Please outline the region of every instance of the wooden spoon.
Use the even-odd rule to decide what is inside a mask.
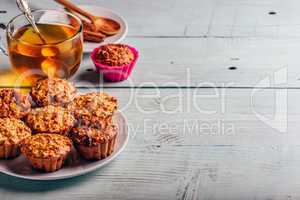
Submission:
[[[84,30],[83,32],[84,40],[91,42],[96,42],[98,43],[103,41],[105,37],[105,35],[103,38],[103,34],[102,34],[98,32],[93,32],[88,30]]]
[[[84,10],[78,7],[74,4],[67,0],[54,0],[57,2],[65,6],[66,8],[78,13],[79,14],[87,18],[95,25],[96,31],[99,31],[107,35],[113,35],[117,34],[120,30],[120,28],[121,28],[119,23],[111,19],[106,18],[97,16],[95,16]]]

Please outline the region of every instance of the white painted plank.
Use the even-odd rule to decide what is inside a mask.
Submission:
[[[241,199],[296,199],[300,198],[299,172],[298,167],[300,163],[299,128],[298,121],[300,107],[297,100],[300,94],[297,90],[288,90],[286,95],[280,92],[287,90],[264,90],[254,94],[253,104],[250,103],[252,89],[228,89],[224,90],[202,89],[196,91],[198,95],[193,105],[193,94],[196,90],[184,91],[181,95],[183,104],[182,111],[169,115],[163,108],[171,112],[178,104],[177,90],[132,90],[132,93],[125,89],[111,89],[105,91],[118,97],[121,105],[121,109],[127,117],[131,127],[131,134],[129,144],[125,151],[116,160],[106,167],[89,175],[65,181],[45,182],[31,182],[0,175],[0,183],[1,199],[5,200],[16,199],[28,200],[33,199],[49,200],[54,198],[66,200],[75,199],[188,199],[220,199],[224,200]],[[183,120],[193,120],[200,119],[203,123],[222,119],[225,125],[233,124],[236,131],[234,135],[219,135],[207,130],[202,133],[196,131],[182,132],[180,128],[184,126]],[[288,125],[287,132],[282,133],[259,120],[253,110],[265,116],[273,116],[274,111],[278,111],[285,104],[274,105],[282,97],[287,99],[287,121],[283,120],[285,112],[278,113],[281,118],[274,124]],[[163,127],[164,123],[170,126],[175,124],[179,128],[172,132]],[[148,120],[148,128],[144,128],[144,120]],[[161,129],[151,129],[155,126],[161,126]],[[216,112],[208,114],[208,110]],[[132,94],[133,101],[129,101]],[[86,92],[92,89],[79,91]],[[162,93],[156,97],[157,92]],[[225,111],[221,110],[223,104]],[[274,94],[278,94],[277,99]],[[187,105],[191,105],[190,110]]]
[[[235,0],[187,0],[183,1],[167,0],[162,1],[158,0],[153,1],[141,0],[137,1],[131,0],[126,1],[114,0],[108,1],[96,0],[89,3],[109,8],[114,10],[123,15],[128,21],[130,29],[129,36],[206,36],[211,37],[215,36],[219,37],[284,37],[300,37],[300,15],[298,11],[299,1],[295,0],[287,0],[283,1],[275,0],[243,0],[239,1]],[[1,1],[6,4],[4,8],[9,10],[9,14],[1,15],[1,21],[6,21],[17,13],[14,1],[6,0]],[[31,3],[34,8],[58,8],[56,3],[46,0],[30,0]],[[73,0],[78,4],[85,4],[88,2],[81,0]],[[275,11],[277,15],[269,15],[269,11]]]
[[[235,87],[257,87],[261,81],[267,78],[271,78],[281,70],[286,70],[287,74],[280,84],[274,83],[264,84],[265,87],[299,87],[299,59],[298,50],[300,47],[300,42],[293,39],[245,39],[207,38],[131,38],[126,40],[126,42],[135,46],[140,50],[140,59],[135,68],[129,81],[113,84],[106,84],[106,86],[140,86],[146,84],[160,86],[188,86],[199,87],[203,86],[220,87],[228,86]],[[81,78],[83,73],[93,75],[93,72],[86,73],[85,70],[89,68],[93,68],[93,63],[89,60],[87,55],[87,59],[83,63],[81,69],[74,78],[78,86],[83,86],[91,82]],[[237,70],[228,70],[232,66],[237,68]]]
[[[298,8],[300,4],[298,0],[287,0],[283,1],[277,0],[189,0],[182,1],[168,0],[161,1],[159,0],[152,1],[142,0],[136,1],[132,0],[128,1],[124,1],[114,0],[110,1],[96,0],[91,3],[110,8],[115,10],[123,15],[129,22],[131,36],[204,36],[249,37],[299,37],[300,33],[299,29],[300,19]],[[45,0],[32,0],[32,4],[38,8],[44,8],[51,7],[56,8],[55,4]],[[82,0],[74,0],[75,3],[81,4],[87,2]],[[269,11],[275,11],[277,15],[269,15]]]
[[[300,151],[299,147],[212,147],[187,146],[176,148],[159,148],[152,152],[141,152],[137,150],[128,150],[112,163],[106,167],[94,173],[70,180],[50,182],[31,182],[0,175],[1,195],[2,200],[18,199],[27,200],[35,199],[48,200],[55,198],[63,200],[73,200],[88,199],[92,200],[105,199],[157,199],[161,200],[176,199],[210,199],[214,200],[265,199],[277,200],[286,199],[299,199],[299,175],[298,170]]]
[[[105,86],[113,87],[117,86],[119,87],[140,86],[146,82],[150,82],[160,87],[168,85],[188,87],[191,86],[195,87],[200,86],[207,82],[212,86],[222,87],[226,86],[239,87],[255,87],[258,82],[269,76],[272,77],[278,70],[286,67],[288,71],[286,84],[268,84],[264,87],[299,87],[299,77],[298,68],[299,64],[298,53],[300,46],[299,40],[293,37],[289,38],[272,37],[270,38],[220,38],[216,37],[200,38],[157,38],[129,37],[124,41],[137,47],[141,53],[141,57],[129,81],[115,84],[105,84]],[[211,28],[215,26],[222,28],[222,24],[230,24],[232,20],[229,20],[225,17],[227,13],[232,13],[230,9],[235,6],[244,8],[238,13],[256,13],[249,8],[262,9],[274,5],[281,5],[279,1],[230,1],[190,1],[151,1],[151,5],[147,6],[150,1],[144,2],[128,1],[130,2],[120,1],[97,1],[93,2],[100,5],[105,4],[110,5],[118,10],[122,10],[128,14],[128,19],[133,20],[134,12],[126,12],[129,10],[135,10],[141,14],[146,14],[157,12],[156,16],[162,20],[152,20],[152,24],[160,26],[167,17],[171,16],[167,9],[174,9],[174,13],[181,14],[178,8],[187,9],[196,9],[193,4],[202,3],[197,12],[202,13],[201,10],[209,11],[211,6],[226,7],[225,11],[219,12],[214,17],[218,20],[213,20]],[[79,87],[95,86],[99,86],[99,79],[98,75],[92,72],[85,71],[94,67],[86,54],[80,70],[73,79]],[[1,86],[10,85],[7,80],[6,69],[10,68],[7,58],[1,56],[0,61],[1,76],[0,81]],[[6,7],[9,11],[7,14],[1,14],[1,21],[8,21],[17,11],[13,1],[4,0]],[[49,6],[57,9],[57,5],[46,0],[38,1],[32,0],[31,3],[37,7],[44,6]],[[237,16],[238,24],[244,21],[247,26],[255,21],[253,17],[245,19]],[[292,7],[296,8],[297,1],[290,0],[280,8],[285,9]],[[154,28],[149,25],[145,25],[139,21],[133,21],[129,24],[136,24],[140,26],[144,26],[152,30],[164,30],[160,28]],[[287,13],[279,20],[289,19],[298,19],[295,13],[291,12],[292,17]],[[138,16],[137,20],[147,20],[152,18],[144,16]],[[274,20],[270,19],[266,19],[266,24],[272,26]],[[239,68],[234,71],[227,70],[232,66]],[[189,11],[184,13],[188,16],[196,12]],[[164,25],[169,31],[171,26]],[[146,11],[142,9],[143,5],[147,7]],[[263,23],[263,18],[258,20]],[[133,9],[128,9],[129,5]],[[148,34],[140,34],[146,36]],[[183,19],[187,20],[185,16]],[[134,33],[131,35],[138,35]]]
[[[118,97],[120,104],[120,109],[127,117],[130,127],[130,139],[128,147],[116,160],[106,167],[89,175],[64,181],[46,182],[30,182],[12,178],[4,175],[0,175],[0,183],[1,199],[5,200],[16,199],[28,200],[33,199],[49,200],[54,198],[66,200],[77,199],[193,199],[278,199],[299,198],[299,176],[300,152],[299,119],[300,107],[297,99],[300,98],[298,90],[272,89],[257,91],[249,89],[191,89],[185,90],[121,89],[110,89],[105,91]],[[209,126],[201,131],[197,130],[183,131],[184,122],[196,120]],[[213,124],[220,120],[226,127],[233,126],[234,134],[227,134]],[[267,125],[265,121],[258,118],[259,115],[277,119],[272,125]],[[278,124],[287,128],[286,132],[281,133],[276,128]],[[79,90],[80,93],[94,91],[95,89]],[[286,98],[287,102],[281,101]]]
[[[250,145],[299,145],[299,127],[298,123],[300,108],[296,100],[300,98],[298,90],[274,89],[227,89],[222,88],[220,89],[129,89],[104,89],[120,99],[120,110],[125,113],[130,124],[131,132],[135,139],[142,143],[154,145]],[[94,91],[94,89],[90,89],[87,91]]]
[[[253,105],[250,100],[253,89],[219,89],[215,91],[211,89],[161,90],[159,97],[156,90],[132,90],[133,96],[126,89],[117,89],[107,90],[118,96],[121,102],[121,107],[130,122],[132,135],[128,147],[120,157],[108,166],[90,175],[66,181],[46,182],[29,182],[0,175],[1,200],[20,199],[93,199],[255,199],[299,199],[299,143],[298,122],[300,110],[297,100],[299,96],[298,90],[271,89],[255,92]],[[142,82],[151,82],[159,86],[167,86],[167,82],[174,82],[182,86],[198,86],[205,81],[215,86],[229,86],[233,83],[232,87],[298,87],[298,51],[299,47],[298,14],[299,1],[259,0],[168,1],[121,1],[93,1],[93,3],[117,10],[127,18],[130,26],[130,37],[125,41],[138,47],[143,55],[132,77],[133,85],[128,82],[105,85],[113,87],[141,86]],[[213,127],[216,122],[221,122],[226,126],[233,125],[235,132],[231,135],[214,134],[214,130],[192,130],[184,131],[184,122],[192,122],[200,119],[200,123]],[[89,60],[84,60],[81,70],[75,78],[78,87],[98,86],[98,84],[86,81],[95,75],[84,71],[92,66]],[[8,14],[0,15],[0,22],[8,20],[16,11],[12,10],[14,1],[4,0],[6,8],[10,9]],[[36,7],[55,7],[55,4],[45,0],[31,0]],[[182,99],[182,111],[167,114],[162,108],[173,111]],[[158,36],[201,37],[206,36],[209,38],[150,38]],[[265,123],[269,120],[257,118],[263,116],[277,119],[270,125]],[[0,58],[1,69],[8,67],[7,60]],[[269,9],[277,11],[277,16],[268,16]],[[193,92],[203,94],[193,102]],[[228,71],[228,66],[238,66],[236,71]],[[185,76],[187,67],[190,71],[191,81]],[[260,80],[266,80],[266,84],[256,85]],[[286,132],[280,133],[277,128],[286,128]],[[276,76],[276,84],[268,84],[268,79],[272,82]],[[287,77],[284,71],[277,70],[288,68]],[[175,131],[166,128],[175,126]],[[215,112],[207,113],[207,109]],[[147,109],[146,113],[140,109]],[[230,37],[226,39],[217,37]],[[142,36],[151,37],[146,39]]]
[[[204,86],[211,87],[256,87],[260,86],[267,87],[300,87],[299,76],[299,70],[300,62],[298,52],[300,48],[300,42],[293,39],[266,39],[258,38],[254,39],[238,38],[234,39],[222,38],[135,38],[130,38],[125,41],[136,47],[140,52],[140,58],[129,80],[123,82],[110,84],[106,83],[103,85],[111,87],[123,87],[156,86],[160,87],[167,86],[200,87]],[[85,70],[95,68],[87,53],[79,70],[71,80],[75,82],[78,87],[98,87],[102,86],[100,76],[93,71],[89,72]],[[282,77],[279,83],[272,82],[263,84],[258,84],[269,77],[271,81],[277,73],[282,74],[281,70],[287,70],[287,75]],[[0,66],[2,70],[10,68],[7,58],[2,56],[0,59]],[[3,72],[0,76],[0,83],[3,87],[9,81],[5,81],[6,76]],[[237,67],[237,70],[228,70],[232,66]]]

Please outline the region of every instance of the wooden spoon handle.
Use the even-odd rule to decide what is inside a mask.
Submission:
[[[61,4],[67,8],[68,9],[78,13],[79,14],[80,14],[86,17],[90,20],[92,21],[94,20],[94,16],[88,12],[78,7],[74,4],[67,0],[54,0],[57,2]]]
[[[96,42],[98,43],[103,41],[105,37],[103,34],[97,32],[87,31],[89,30],[84,30],[83,32],[84,40],[92,42]]]

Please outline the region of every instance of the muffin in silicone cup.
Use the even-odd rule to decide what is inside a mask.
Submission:
[[[5,158],[5,159],[17,157],[20,153],[20,142],[25,139],[31,136],[31,132],[30,128],[25,125],[25,123],[20,120],[13,118],[0,118],[0,158]]]
[[[69,155],[72,149],[73,145],[71,140],[67,137],[62,135],[54,134],[48,134],[44,133],[42,134],[37,134],[25,139],[21,143],[21,152],[26,158],[32,166],[33,168],[47,172],[53,172],[59,170],[63,165],[65,161]]]
[[[138,59],[139,55],[138,51],[135,48],[128,45],[120,44],[109,44],[95,48],[91,54],[91,58],[93,61],[98,72],[102,74],[105,81],[113,82],[117,82],[122,81],[127,79],[131,73]]]
[[[100,129],[88,127],[83,127],[73,128],[72,133],[71,131],[70,136],[72,139],[76,148],[80,154],[84,159],[91,160],[100,160],[105,158],[111,155],[114,151],[116,141],[118,133],[118,129],[115,125],[111,125],[104,129]]]

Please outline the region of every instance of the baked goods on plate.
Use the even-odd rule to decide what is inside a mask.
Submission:
[[[72,101],[76,94],[76,89],[74,85],[70,82],[64,79],[54,78],[50,78],[46,79],[42,79],[36,82],[34,85],[31,90],[31,95],[33,99],[38,106],[45,106],[50,105],[63,106],[67,104],[71,101]]]
[[[22,140],[27,138],[31,136],[31,131],[29,127],[27,127],[25,123],[18,119],[12,118],[0,118],[0,158],[12,158],[17,156],[20,154],[20,150],[19,145]]]
[[[117,100],[115,97],[111,96],[106,93],[102,92],[96,93],[98,92],[92,92],[94,93],[89,93],[81,95],[75,98],[67,107],[67,108],[75,117],[77,121],[77,126],[88,126],[100,128],[104,129],[112,123],[112,117],[114,113],[117,109]]]
[[[30,111],[31,105],[29,96],[21,93],[17,90],[13,89],[0,89],[0,106],[1,110],[0,114],[0,118],[9,117],[13,117],[19,119],[20,119],[27,115],[28,112]]]
[[[116,98],[104,92],[94,92],[83,94],[74,98],[76,90],[73,85],[62,79],[51,79],[39,80],[30,92],[34,100],[39,107],[31,108],[30,97],[11,89],[6,89],[0,90],[0,104],[4,112],[0,118],[0,158],[15,158],[13,159],[0,159],[0,172],[14,176],[28,179],[39,180],[62,179],[80,175],[94,170],[106,164],[116,157],[123,149],[127,143],[128,139],[128,129],[126,119],[121,113],[117,112],[118,103]],[[64,168],[63,165],[68,155],[72,155]],[[18,117],[19,119],[13,118],[12,116]],[[22,156],[18,156],[21,152]]]
[[[90,159],[99,160],[105,158],[113,153],[116,141],[117,133],[118,133],[117,126],[113,125],[109,125],[106,129],[100,129],[87,127],[83,127],[73,128],[70,134],[70,136],[72,139],[74,143],[76,148],[82,157],[86,159]]]
[[[88,160],[84,159],[80,156],[73,156],[73,149],[69,157],[65,162],[65,165],[60,169],[54,172],[50,173],[46,173],[41,170],[35,170],[24,156],[19,156],[13,159],[5,160],[0,160],[0,172],[10,175],[10,176],[33,180],[51,180],[64,179],[73,177],[85,174],[100,168],[108,164],[118,156],[125,148],[129,137],[127,121],[125,116],[121,112],[116,112],[114,116],[114,121],[118,129],[118,135],[115,141],[114,150],[109,156],[103,159],[99,160]],[[70,158],[77,158],[74,160]]]
[[[47,172],[53,172],[61,168],[72,149],[72,141],[67,137],[62,135],[54,134],[50,134],[44,133],[42,134],[37,134],[30,137],[24,140],[21,144],[21,149],[22,153],[30,163],[35,169],[43,170]]]
[[[75,122],[75,118],[73,116],[69,111],[64,108],[59,106],[54,106],[50,105],[48,106],[32,109],[31,111],[27,116],[26,118],[26,122],[33,132],[38,133],[36,132],[43,133],[54,133],[66,135],[73,126]]]

